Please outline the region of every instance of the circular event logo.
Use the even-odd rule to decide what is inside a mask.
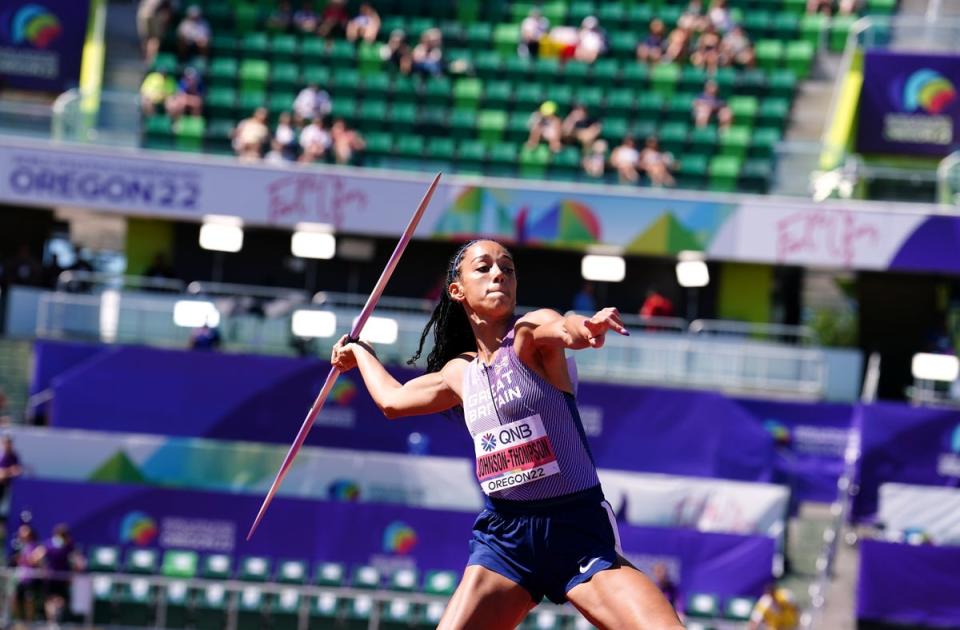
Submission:
[[[383,547],[384,551],[389,553],[404,554],[411,552],[417,543],[417,536],[415,531],[408,525],[400,521],[394,521],[388,525],[383,534]]]
[[[156,523],[151,517],[142,512],[136,511],[127,514],[124,518],[121,525],[121,542],[131,542],[139,546],[146,546],[150,544],[157,538],[158,530]]]
[[[328,487],[328,496],[331,500],[340,501],[357,501],[360,496],[360,488],[354,481],[346,479],[336,479]]]
[[[341,376],[334,385],[330,393],[331,399],[339,405],[344,406],[349,405],[355,397],[357,393],[357,386],[350,380]]]
[[[764,427],[773,438],[777,444],[786,445],[791,442],[791,435],[788,427],[776,420],[772,419],[769,419],[764,422]]]
[[[15,44],[28,43],[36,48],[45,49],[61,35],[62,28],[58,18],[47,8],[38,4],[26,4],[13,14],[9,24],[10,40]]]
[[[904,111],[911,112],[922,110],[930,114],[942,114],[956,98],[956,90],[953,84],[941,74],[931,69],[920,69],[909,75],[904,84],[902,95],[902,104]]]

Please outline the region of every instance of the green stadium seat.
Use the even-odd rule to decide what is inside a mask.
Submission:
[[[620,73],[620,65],[615,59],[607,58],[600,58],[592,64],[590,76],[590,81],[599,89],[604,89],[617,81]]]
[[[387,117],[388,107],[386,102],[375,98],[366,98],[362,103],[357,111],[356,118],[360,123],[362,130],[379,130],[384,128],[391,123]]]
[[[723,617],[728,620],[747,622],[756,603],[756,599],[747,597],[733,597],[725,601],[723,612]],[[747,166],[745,164],[745,171]]]
[[[577,90],[576,95],[577,102],[583,105],[594,115],[600,115],[604,102],[604,91],[601,87],[587,86]]]
[[[777,68],[781,65],[784,54],[784,47],[783,42],[776,40],[759,40],[755,46],[756,60],[759,67],[767,71],[773,70]]]
[[[635,92],[627,87],[610,90],[607,94],[605,109],[607,116],[614,116],[627,117],[635,109],[637,98]]]
[[[240,564],[238,577],[243,580],[248,581],[264,582],[270,579],[272,574],[271,565],[271,559],[261,556],[249,556],[242,559]]]
[[[694,618],[714,618],[720,615],[719,599],[714,594],[700,593],[690,593],[686,600],[686,616]]]
[[[590,15],[595,15],[597,11],[597,7],[595,3],[589,0],[572,0],[568,6],[568,21],[572,24],[579,25],[584,18]]]
[[[870,15],[875,15],[890,16],[897,12],[897,0],[867,0],[865,14]]]
[[[803,41],[806,41],[818,49],[820,44],[829,25],[829,18],[821,14],[814,14],[812,15],[804,15],[800,20],[800,36]]]
[[[741,160],[735,156],[723,155],[718,155],[711,158],[708,169],[709,175],[709,186],[711,190],[722,192],[730,192],[735,191],[741,168]]]
[[[671,96],[666,103],[666,119],[670,121],[678,121],[676,122],[688,121],[692,119],[693,106],[696,96],[688,93],[678,93]]]
[[[355,588],[375,589],[380,587],[381,576],[379,570],[372,566],[365,565],[355,567],[351,577],[350,585]],[[398,139],[398,144],[401,142]]]
[[[269,80],[271,89],[276,89],[295,90],[299,88],[302,82],[300,76],[300,68],[298,64],[285,61],[281,61],[272,64],[272,68]]]
[[[529,58],[516,56],[504,58],[501,70],[504,77],[510,80],[516,84],[519,82],[527,80],[532,73],[533,63]]]
[[[423,156],[425,144],[423,136],[417,135],[405,135],[399,136],[396,140],[394,147],[394,154],[407,158],[415,158]]]
[[[787,68],[793,72],[797,77],[802,79],[808,77],[812,67],[816,49],[813,44],[802,40],[789,42],[786,47],[785,60]]]
[[[238,593],[236,630],[258,630],[267,625],[266,604],[266,598],[260,586],[246,586]]]
[[[116,586],[112,577],[102,575],[94,576],[92,581],[93,601],[93,623],[100,625],[106,625],[111,624],[116,615]]]
[[[605,117],[602,122],[601,133],[601,137],[614,144],[618,144],[629,132],[630,127],[626,118],[620,117]]]
[[[476,112],[464,109],[455,109],[451,111],[448,122],[449,126],[449,132],[452,137],[460,139],[472,138],[475,134],[476,122]]]
[[[805,13],[807,4],[806,0],[783,0],[783,9],[792,14],[799,16]]]
[[[186,582],[182,581],[173,581],[167,583],[163,586],[165,601],[165,613],[166,617],[165,624],[165,628],[186,628],[190,603],[188,596],[189,590]]]
[[[504,64],[503,58],[495,51],[478,51],[474,57],[473,62],[474,70],[478,77],[484,80],[501,79],[505,78],[502,72]]]
[[[423,592],[429,595],[450,596],[453,594],[458,582],[457,574],[451,571],[429,571],[425,574],[423,586]]]
[[[487,149],[485,144],[479,140],[467,139],[460,142],[457,147],[456,158],[457,170],[464,172],[476,174],[481,173],[487,156]]]
[[[214,583],[201,588],[195,601],[193,618],[196,628],[226,628],[227,612],[229,602],[228,593],[220,583]]]
[[[347,603],[348,617],[355,620],[359,620],[365,622],[371,618],[375,605],[373,598],[368,595],[358,595],[348,599]]]
[[[341,600],[333,593],[322,593],[312,599],[310,607],[310,616],[311,620],[317,620],[321,623],[316,624],[320,627],[324,627],[324,623],[330,623],[326,621],[335,618],[339,615],[339,611],[341,606]],[[310,627],[315,627],[313,623]]]
[[[237,39],[233,35],[219,34],[214,34],[211,38],[210,45],[210,49],[215,59],[224,56],[234,56],[239,52],[240,45]]]
[[[424,84],[423,91],[424,100],[427,104],[446,107],[450,105],[452,93],[452,83],[449,78],[442,76],[429,78]]]
[[[761,103],[757,115],[757,122],[760,125],[782,129],[786,126],[786,122],[789,115],[790,103],[789,99],[779,98],[766,98]]]
[[[719,153],[723,155],[732,156],[742,160],[746,155],[748,147],[750,143],[751,131],[749,127],[739,125],[735,125],[723,131],[719,136]]]
[[[520,174],[522,177],[529,178],[541,179],[545,177],[550,160],[551,155],[549,150],[546,146],[542,144],[532,149],[525,147],[521,150],[519,157]]]
[[[857,16],[837,15],[832,18],[829,29],[829,48],[831,52],[842,52],[845,48],[849,34],[852,28],[854,22],[858,19]]]
[[[478,137],[489,146],[502,141],[506,127],[508,118],[506,112],[499,110],[482,110],[478,113],[477,120],[477,127]]]
[[[531,113],[523,111],[515,111],[509,114],[508,119],[507,126],[505,130],[505,139],[514,142],[521,142],[526,140],[529,135],[529,129],[528,125]]]
[[[676,155],[680,155],[684,151],[689,133],[689,125],[684,122],[668,122],[659,127],[658,136],[661,148]]]
[[[358,93],[360,86],[360,76],[358,71],[351,69],[338,69],[333,72],[330,81],[330,88],[331,92],[335,97],[344,96],[354,96]]]
[[[357,50],[354,44],[348,41],[339,39],[334,39],[328,43],[327,57],[334,68],[352,69],[356,67]]]
[[[483,22],[474,22],[466,26],[464,37],[466,43],[469,48],[475,50],[480,50],[489,49],[493,38],[493,28],[489,23]],[[513,53],[516,54],[515,48]]]
[[[413,77],[402,75],[395,75],[392,80],[391,93],[393,103],[404,103],[415,104],[419,102],[418,90],[419,90],[418,84]]]
[[[218,580],[224,580],[229,578],[232,570],[232,562],[230,556],[223,554],[210,554],[203,559],[200,575],[205,579]]]
[[[679,19],[683,12],[684,7],[680,5],[664,5],[659,9],[657,17],[663,20],[667,30],[671,30],[676,26]]]
[[[602,25],[609,25],[608,28],[612,29],[624,22],[626,18],[625,2],[608,2],[601,2],[597,8],[596,16]],[[624,31],[616,31],[619,32],[626,32]]]
[[[157,616],[157,608],[156,587],[152,587],[147,579],[140,578],[121,585],[115,599],[116,604],[113,622],[118,625],[128,627],[153,627]]]
[[[705,84],[709,78],[705,69],[690,65],[682,68],[679,80],[679,89],[685,92],[698,94],[702,92]]]
[[[512,98],[513,90],[512,84],[508,81],[489,80],[485,82],[485,88],[482,100],[483,106],[494,109],[506,109],[511,102]]]
[[[117,547],[111,546],[94,546],[90,548],[88,556],[88,569],[92,572],[116,572],[119,568],[119,551]],[[148,123],[155,119],[162,119],[155,123],[159,126],[164,121],[168,130],[170,123],[166,116],[156,116],[148,119]]]
[[[244,3],[239,3],[234,6],[234,27],[238,32],[245,33],[253,31],[256,27],[260,17],[260,9],[256,4]]]
[[[581,151],[576,147],[564,147],[561,151],[554,155],[549,168],[549,172],[555,176],[562,179],[571,180],[578,179],[582,170],[581,159]]]
[[[540,7],[542,15],[548,19],[551,24],[563,24],[567,15],[568,5],[566,0],[554,0],[543,3]]]
[[[494,48],[498,54],[504,57],[513,56],[517,54],[518,47],[519,43],[520,31],[518,24],[498,24],[493,31],[493,40]]]
[[[691,152],[695,154],[709,155],[713,154],[718,142],[718,135],[717,128],[712,125],[699,128],[695,127],[689,132],[688,141]]]
[[[295,61],[299,53],[299,44],[296,36],[287,34],[275,34],[270,37],[268,44],[269,55],[272,61],[277,62],[281,61],[290,62]]]
[[[267,97],[265,92],[261,91],[246,91],[239,94],[237,102],[237,108],[239,112],[239,117],[245,117],[251,114],[256,108],[260,107],[267,106]]]
[[[773,168],[768,160],[753,160],[748,160],[744,163],[739,176],[738,188],[746,192],[753,192],[759,194],[767,194],[773,174]]]
[[[246,59],[241,62],[239,69],[239,78],[241,90],[246,91],[262,91],[266,89],[270,73],[270,65],[267,61],[260,59]]]
[[[300,42],[300,55],[305,65],[323,64],[327,64],[327,51],[325,42],[322,38],[310,36],[311,37],[304,37]]]
[[[646,64],[629,62],[625,62],[621,74],[622,83],[626,86],[633,89],[646,89],[649,83],[650,77],[650,69]]]
[[[796,16],[788,12],[778,12],[773,18],[771,25],[772,36],[787,43],[797,38],[799,27],[798,21]]]
[[[357,62],[360,73],[365,76],[374,75],[383,72],[383,60],[381,57],[378,44],[361,43],[358,48],[357,55]]]
[[[315,568],[315,572],[314,581],[317,586],[339,586],[343,585],[345,578],[345,570],[343,564],[332,562],[319,563]]]
[[[236,84],[239,68],[237,60],[231,57],[218,57],[213,59],[209,67],[207,77],[211,88],[219,85],[232,87]]]
[[[378,163],[383,157],[392,153],[393,143],[393,135],[387,132],[371,132],[364,134],[366,145],[364,152],[366,165],[373,165]]]
[[[588,77],[590,74],[590,66],[585,63],[573,60],[569,60],[562,68],[563,78],[568,84],[575,85],[581,85],[587,82]]]
[[[425,107],[419,109],[416,121],[415,131],[426,136],[446,135],[450,133],[451,125],[451,118],[455,119],[458,129],[457,133],[461,135],[469,133],[473,128],[473,113],[465,110],[454,110],[452,118],[448,109],[440,107]]]
[[[771,27],[772,19],[768,11],[760,9],[756,9],[747,13],[743,20],[742,25],[746,32],[750,34],[755,38],[766,37]],[[758,45],[762,43],[762,41],[758,41]]]
[[[754,69],[740,71],[736,76],[734,89],[736,94],[742,96],[751,96],[758,97],[765,93],[767,85],[767,80],[766,73],[762,70]]]
[[[165,115],[155,115],[146,119],[144,126],[145,146],[149,148],[162,150],[172,148],[174,144],[174,137],[171,119]],[[106,554],[110,552],[105,551],[101,553]],[[93,568],[91,564],[91,570],[98,570]],[[105,570],[115,570],[115,566],[114,569],[102,569]],[[112,552],[116,553],[115,548]]]
[[[729,106],[733,116],[734,124],[742,126],[751,126],[756,118],[759,107],[757,98],[750,96],[734,96],[729,101]]]
[[[291,588],[287,588],[280,591],[273,600],[273,605],[271,610],[269,627],[273,630],[296,630],[299,626],[299,622],[301,602],[301,596],[298,590]]]
[[[654,122],[658,120],[664,108],[664,97],[660,94],[655,92],[648,91],[639,93],[635,103],[635,115],[638,120],[645,121],[652,121]]]
[[[252,32],[244,35],[240,39],[240,48],[244,56],[257,58],[266,56],[267,52],[270,47],[268,38],[266,33],[258,32]]]
[[[791,70],[782,69],[772,72],[769,77],[767,95],[774,97],[784,98],[789,101],[793,99],[797,81],[796,76]]]
[[[198,556],[196,552],[184,550],[167,550],[163,556],[160,572],[164,577],[173,578],[183,578],[188,579],[196,576],[198,568]]]
[[[752,134],[748,151],[749,156],[756,158],[770,159],[773,155],[775,147],[781,136],[781,130],[773,128],[757,128]]]
[[[708,156],[701,154],[691,154],[684,155],[678,159],[677,166],[676,178],[679,184],[686,188],[701,188],[705,186],[708,169]]]
[[[157,572],[158,566],[158,554],[156,550],[152,549],[130,549],[127,554],[124,571],[128,573],[139,574],[153,574]]]
[[[650,74],[651,86],[653,90],[665,96],[668,96],[673,94],[679,81],[681,70],[679,64],[669,63],[661,63],[653,67]]]
[[[175,74],[179,66],[175,53],[161,52],[156,55],[152,68],[153,70],[170,74]]]
[[[478,108],[483,89],[483,84],[481,80],[473,78],[461,78],[456,81],[453,86],[453,95],[454,107],[458,109],[469,109],[473,110]]]
[[[302,76],[304,84],[316,84],[322,87],[329,85],[331,73],[329,68],[323,66],[313,65],[303,65],[302,68]]]
[[[342,97],[338,96],[333,99],[331,112],[332,116],[349,120],[355,117],[357,109],[357,103],[356,99],[349,97]]]
[[[638,40],[637,34],[630,31],[615,31],[608,37],[609,54],[616,59],[633,60],[635,57]],[[604,5],[604,7],[617,7],[622,13],[622,5],[612,2]]]
[[[276,572],[275,581],[286,584],[301,584],[305,582],[308,576],[307,567],[306,563],[300,560],[283,560],[278,563]]]
[[[384,72],[369,74],[361,74],[361,78],[360,91],[368,98],[372,96],[381,99],[387,99],[390,97],[391,83],[391,79],[390,75]]]
[[[425,154],[428,159],[446,162],[452,162],[455,157],[455,141],[451,138],[437,136],[428,138],[425,150]]]
[[[540,84],[524,82],[519,84],[515,83],[514,98],[514,106],[515,110],[526,112],[528,114],[539,108],[542,103],[549,99],[546,95],[546,91]]]
[[[382,613],[382,618],[389,623],[401,626],[408,626],[415,617],[417,606],[406,597],[394,597],[384,603]]]
[[[488,159],[489,165],[488,171],[490,175],[499,176],[515,176],[519,152],[518,145],[513,143],[498,143],[489,147]]]

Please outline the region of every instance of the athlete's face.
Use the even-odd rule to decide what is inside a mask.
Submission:
[[[453,300],[463,303],[467,308],[480,314],[496,317],[510,315],[515,308],[517,282],[513,259],[503,246],[493,241],[479,241],[468,248],[462,256],[459,268],[459,276],[449,287],[450,296]]]

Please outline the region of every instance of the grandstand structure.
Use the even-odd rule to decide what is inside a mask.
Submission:
[[[545,306],[562,311],[617,305],[631,336],[608,339],[603,351],[575,353],[580,414],[629,559],[651,576],[658,564],[679,588],[678,607],[689,630],[744,629],[767,582],[793,589],[803,629],[960,627],[954,566],[960,537],[960,363],[960,225],[957,145],[960,9],[936,0],[833,1],[825,14],[807,0],[722,0],[703,6],[744,29],[756,62],[708,68],[688,59],[640,63],[636,51],[656,19],[672,32],[692,11],[687,0],[373,0],[382,24],[375,42],[300,32],[273,20],[279,4],[264,0],[176,2],[155,56],[146,61],[137,34],[138,11],[163,2],[10,0],[22,33],[0,22],[0,314],[0,416],[26,468],[11,485],[6,531],[28,522],[45,538],[56,523],[68,522],[87,563],[68,575],[74,596],[59,620],[78,628],[434,628],[458,582],[475,513],[482,505],[461,425],[443,416],[387,424],[354,375],[342,376],[262,529],[251,543],[241,539],[323,375],[331,342],[348,331],[427,181],[439,170],[443,181],[366,331],[391,373],[403,381],[420,368],[407,366],[442,283],[441,273],[460,242],[492,237],[510,246],[523,279],[520,312]],[[338,118],[363,139],[348,160],[268,156],[270,142],[238,160],[237,125],[265,106],[269,138],[307,85],[320,86],[332,99],[323,126]],[[529,143],[531,117],[547,101],[563,119],[575,105],[585,105],[608,147],[653,136],[675,161],[675,186],[654,186],[652,173],[626,182],[604,154],[605,174],[588,174],[580,144]],[[595,17],[607,46],[594,61],[578,60],[545,35],[537,54],[522,55],[522,23],[534,11],[568,34]],[[383,49],[400,30],[411,46],[435,28],[442,39],[443,71],[404,73]],[[163,99],[144,109],[140,83],[156,72],[169,92],[189,68],[205,85],[200,111],[180,115]],[[592,627],[572,606],[538,605],[519,627],[544,630]],[[212,34],[205,54],[183,54],[175,29],[196,5]],[[733,120],[697,126],[694,111],[710,81]],[[0,570],[2,623],[26,616],[11,604],[24,572]],[[916,566],[916,585],[898,583],[889,566]],[[336,1],[306,2],[320,15]]]

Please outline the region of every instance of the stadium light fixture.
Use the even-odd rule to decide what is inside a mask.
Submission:
[[[363,329],[360,334],[361,339],[372,343],[387,344],[392,344],[396,342],[398,337],[398,321],[392,318],[371,316],[367,321]],[[355,318],[353,325],[357,322]]]
[[[960,373],[960,359],[953,355],[928,353],[916,353],[912,359],[911,370],[914,378],[918,380],[924,380],[950,382],[956,381]]]
[[[322,338],[331,337],[335,334],[337,322],[335,312],[329,311],[302,309],[298,309],[293,314],[291,322],[291,329],[294,336],[305,338]]]
[[[702,253],[693,251],[683,251],[679,253],[679,258],[676,268],[676,276],[679,285],[685,288],[697,288],[707,286],[710,280],[708,267],[704,261]]]
[[[298,223],[292,236],[291,243],[291,251],[293,255],[301,258],[322,259],[330,259],[334,257],[336,250],[336,239],[332,231],[332,227],[326,224],[308,223]]]
[[[584,279],[590,281],[613,282],[622,282],[625,276],[625,260],[620,256],[592,254],[586,254],[581,261],[581,274]]]
[[[199,244],[204,249],[214,251],[235,253],[242,249],[243,237],[242,221],[237,217],[218,215],[206,215],[201,227],[199,237]]]
[[[114,289],[107,289],[102,292],[100,298],[99,325],[101,341],[111,343],[116,340],[119,322],[120,302],[121,297],[120,292]]]
[[[180,300],[175,303],[173,317],[175,325],[188,328],[197,328],[206,324],[212,327],[217,327],[220,322],[220,314],[213,302],[201,300]]]

